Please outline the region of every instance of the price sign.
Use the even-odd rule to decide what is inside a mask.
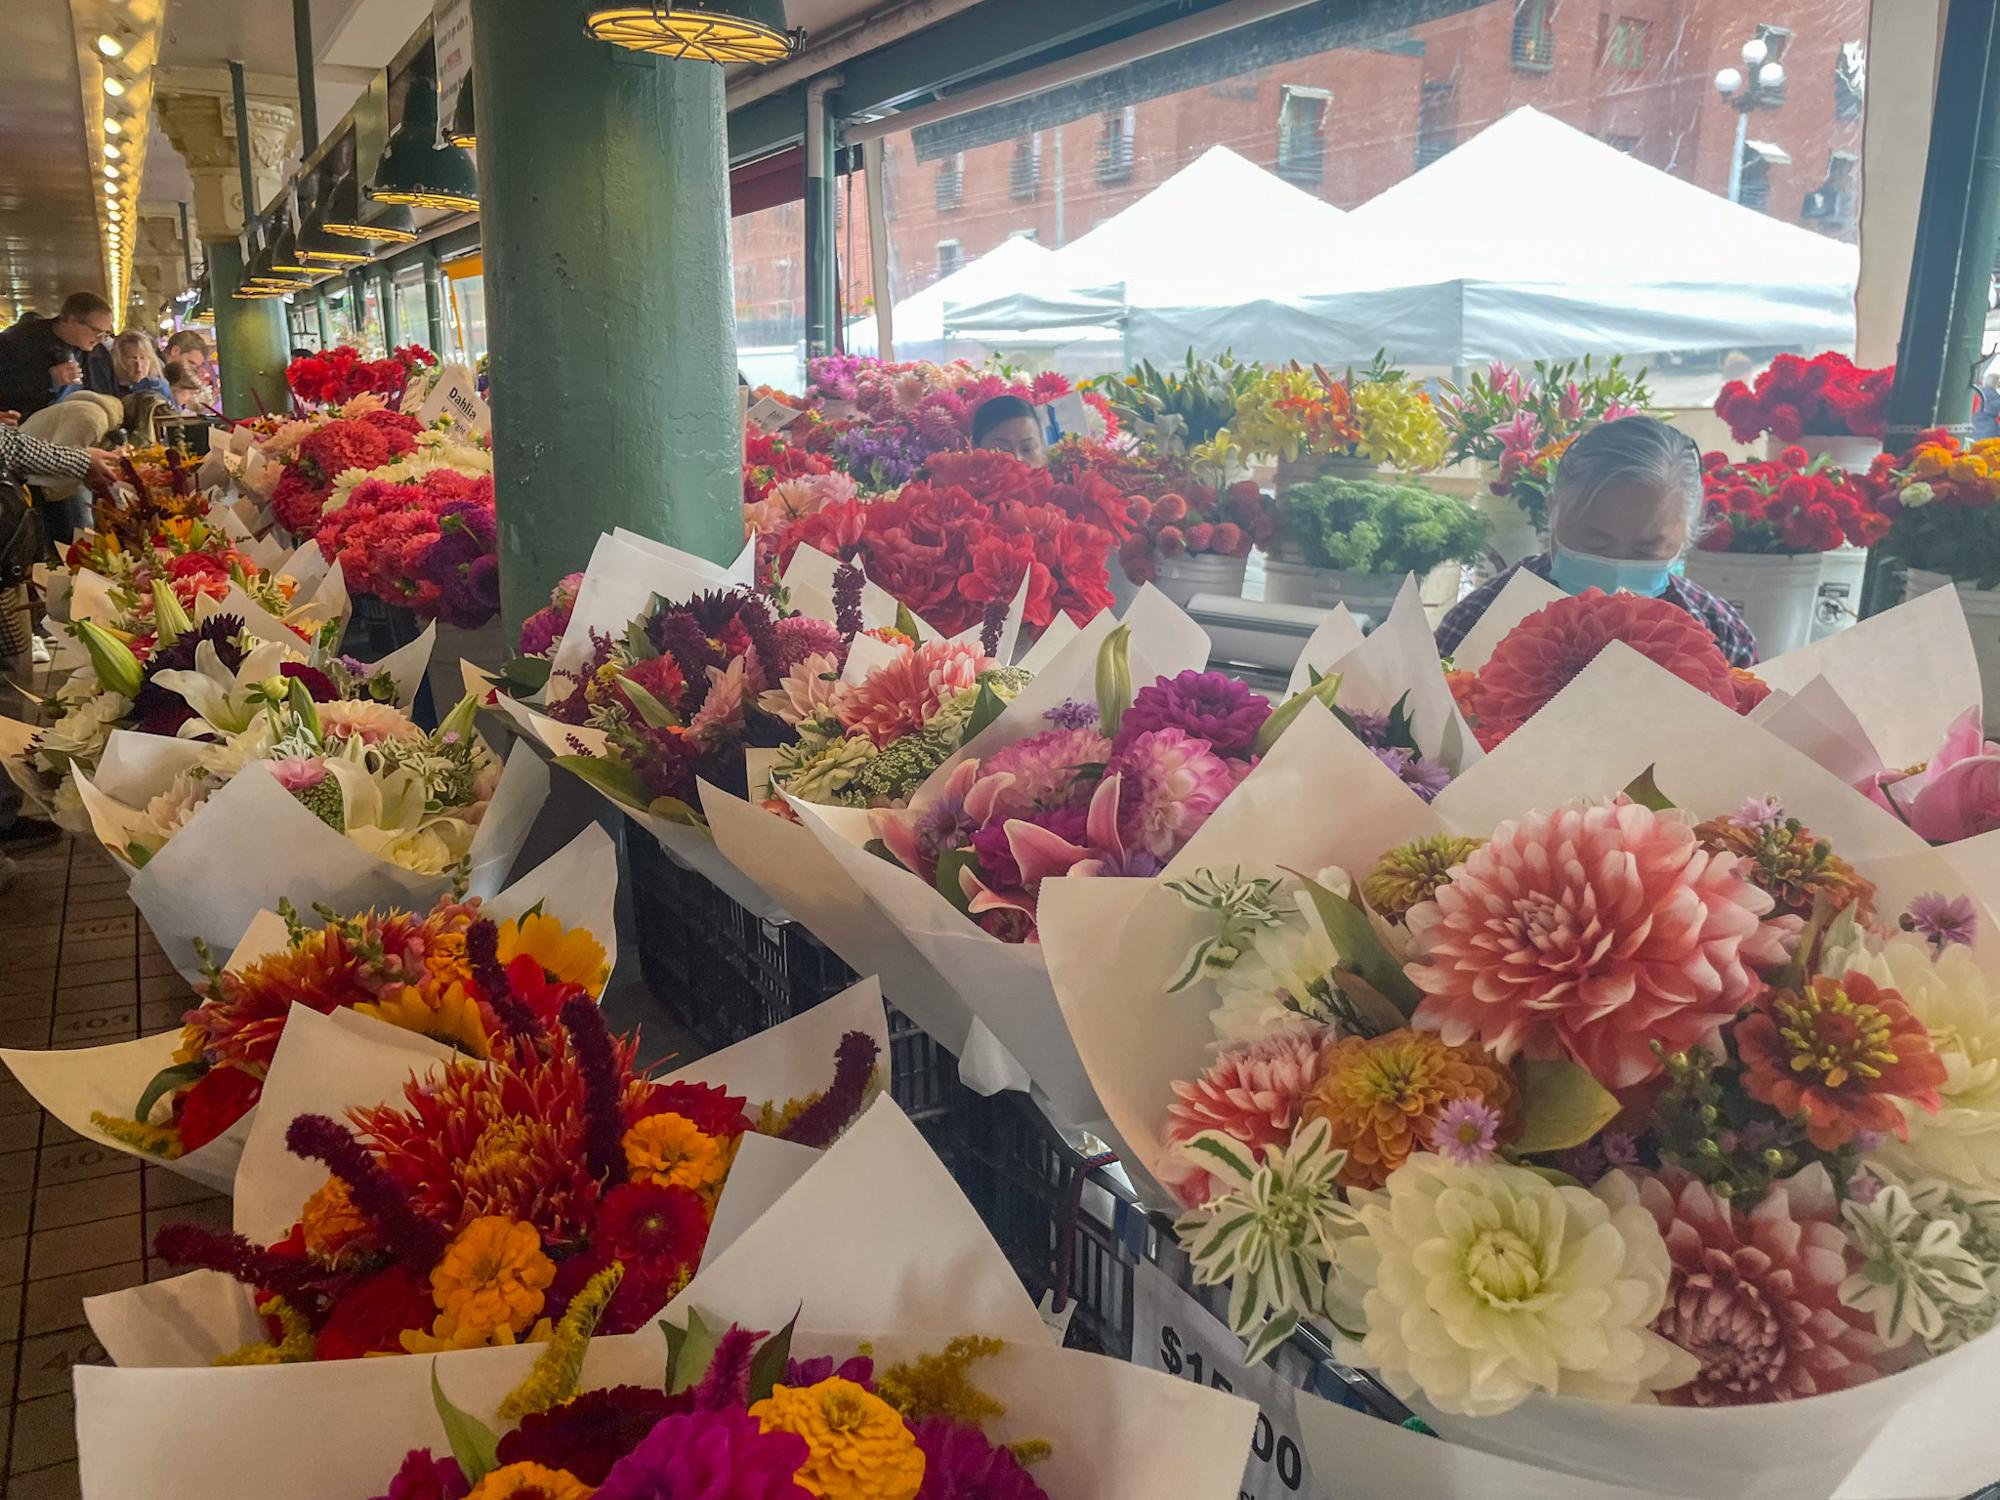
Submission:
[[[1134,1362],[1176,1377],[1192,1380],[1252,1401],[1260,1409],[1239,1500],[1326,1500],[1326,1494],[1306,1468],[1295,1411],[1295,1390],[1272,1365],[1245,1366],[1241,1343],[1212,1315],[1154,1265],[1139,1265],[1134,1288]]]
[[[430,395],[417,414],[418,422],[427,427],[447,417],[452,424],[482,435],[490,430],[490,412],[484,399],[479,396],[474,375],[465,365],[453,363],[444,367]]]
[[[802,413],[785,403],[766,396],[747,409],[745,421],[767,434],[781,431],[799,419]]]
[[[456,115],[460,91],[471,87],[471,0],[434,0],[434,45],[437,71],[438,127],[435,145],[442,149],[450,144],[447,133]]]

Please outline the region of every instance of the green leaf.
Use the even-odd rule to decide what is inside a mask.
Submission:
[[[439,735],[455,732],[464,737],[471,737],[479,705],[478,696],[468,692],[453,708],[440,724]]]
[[[899,601],[895,621],[895,628],[919,644],[922,644],[922,633],[916,618],[906,605]]]
[[[1246,1363],[1253,1366],[1262,1362],[1289,1339],[1299,1326],[1300,1320],[1296,1313],[1288,1313],[1270,1320],[1251,1338],[1246,1341]]]
[[[1309,703],[1317,702],[1331,710],[1334,706],[1342,680],[1339,673],[1318,678],[1308,687],[1291,696],[1268,716],[1253,742],[1252,753],[1255,757],[1267,754],[1282,734],[1298,717]],[[1353,729],[1352,721],[1348,719],[1348,728]]]
[[[1618,1100],[1579,1065],[1567,1060],[1529,1060],[1518,1063],[1517,1074],[1521,1087],[1521,1132],[1509,1148],[1521,1155],[1544,1154],[1568,1149],[1591,1140],[1615,1118],[1622,1108]]]
[[[133,1118],[141,1122],[147,1122],[154,1106],[162,1095],[197,1081],[209,1071],[210,1065],[205,1059],[198,1059],[191,1062],[173,1065],[163,1069],[149,1082],[136,1107]]]
[[[137,869],[143,869],[150,860],[154,852],[150,847],[134,841],[126,846],[125,853],[127,860]]]
[[[1634,802],[1657,812],[1670,810],[1675,806],[1660,789],[1655,778],[1656,766],[1650,765],[1624,789],[1624,794]]]
[[[1000,716],[1007,704],[994,689],[990,682],[982,682],[961,737],[961,743],[969,741]]]
[[[1304,888],[1345,968],[1351,968],[1373,990],[1407,1019],[1421,1001],[1421,994],[1377,934],[1364,907],[1355,900],[1339,896],[1315,881],[1307,880]]]
[[[707,825],[701,815],[694,807],[682,800],[668,797],[654,798],[643,810],[649,814],[678,824],[705,829]]]
[[[1130,667],[1130,627],[1121,624],[1111,631],[1101,646],[1097,661],[1095,686],[1099,709],[1101,733],[1108,737],[1117,736],[1123,713],[1133,701],[1134,691]]]
[[[499,675],[510,696],[524,697],[545,687],[549,678],[552,664],[550,659],[542,657],[519,657],[509,660],[502,668]]]
[[[678,716],[647,689],[622,672],[617,678],[620,688],[638,711],[648,727],[656,730],[678,725]]]
[[[636,770],[621,761],[590,755],[561,755],[554,758],[554,763],[568,770],[604,795],[624,806],[641,811],[649,810],[650,798]]]
[[[674,1395],[693,1387],[705,1376],[717,1350],[723,1329],[710,1329],[699,1312],[691,1307],[688,1311],[688,1326],[678,1348],[674,1350],[669,1373],[668,1395]]]
[[[481,1421],[457,1407],[444,1394],[437,1373],[437,1362],[434,1358],[432,1369],[432,1390],[434,1403],[451,1450],[466,1480],[474,1486],[497,1467],[497,1436]]]
[[[964,893],[959,876],[961,871],[970,868],[976,873],[978,869],[976,856],[968,848],[944,852],[938,857],[935,869],[934,885],[940,894],[958,911],[969,915],[969,897]]]
[[[752,1404],[769,1397],[778,1381],[783,1378],[790,1355],[794,1330],[800,1313],[796,1311],[791,1319],[759,1348],[751,1363],[748,1387],[748,1402]]]

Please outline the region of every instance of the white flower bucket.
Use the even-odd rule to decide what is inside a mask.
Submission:
[[[1688,555],[1685,568],[1688,579],[1731,603],[1741,614],[1754,635],[1761,658],[1771,658],[1806,645],[1811,637],[1821,571],[1821,554],[1753,555],[1696,550]]]
[[[1282,494],[1287,489],[1323,478],[1337,478],[1345,480],[1389,480],[1395,477],[1382,473],[1379,465],[1365,458],[1341,455],[1312,457],[1278,461],[1273,482],[1274,493]]]
[[[1265,562],[1265,596],[1266,602],[1329,609],[1344,602],[1352,612],[1368,615],[1378,622],[1386,616],[1402,585],[1403,575],[1375,575],[1331,570],[1274,557]]]
[[[1196,594],[1213,594],[1240,598],[1245,581],[1246,559],[1218,554],[1200,554],[1161,559],[1156,563],[1155,585],[1184,610]]]
[[[1546,550],[1544,540],[1525,511],[1512,498],[1495,495],[1487,488],[1470,497],[1470,503],[1487,518],[1489,525],[1486,551],[1498,560],[1500,570]]]
[[[1788,443],[1773,434],[1767,436],[1766,453],[1770,461],[1777,461],[1785,448],[1795,446],[1805,450],[1810,461],[1826,455],[1846,470],[1865,471],[1882,449],[1881,439],[1847,434],[1806,434],[1793,443]]]
[[[1990,735],[2000,723],[2000,589],[1982,589],[1954,581],[1944,575],[1912,568],[1906,571],[1904,597],[1906,601],[1944,587],[1955,586],[1971,635],[1980,678],[1987,730]]]
[[[1846,544],[1820,554],[1821,569],[1811,636],[1816,641],[1845,629],[1857,622],[1868,553],[1867,549]]]

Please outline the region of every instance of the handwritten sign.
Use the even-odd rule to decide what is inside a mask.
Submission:
[[[1258,1406],[1259,1416],[1240,1492],[1240,1500],[1326,1500],[1326,1493],[1307,1469],[1297,1423],[1294,1387],[1270,1364],[1246,1367],[1241,1343],[1217,1319],[1154,1265],[1144,1262],[1137,1268],[1134,1290],[1133,1362],[1248,1399]]]
[[[434,32],[437,73],[438,127],[435,145],[442,149],[450,144],[447,133],[456,116],[458,100],[462,90],[471,87],[472,46],[470,0],[434,0]]]
[[[802,412],[772,397],[765,397],[747,408],[746,422],[766,434],[779,432],[800,418]]]
[[[428,428],[443,419],[452,427],[464,429],[483,436],[491,429],[490,409],[478,392],[475,378],[470,369],[462,364],[454,363],[443,367],[429,396],[417,414],[419,422]]]

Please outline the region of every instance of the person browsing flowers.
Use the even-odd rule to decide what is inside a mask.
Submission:
[[[1735,606],[1675,573],[1675,565],[1694,538],[1703,498],[1699,449],[1691,438],[1650,417],[1632,416],[1601,424],[1580,436],[1561,459],[1548,497],[1551,551],[1525,559],[1480,587],[1446,614],[1435,635],[1442,655],[1454,652],[1518,569],[1525,569],[1576,596],[1590,589],[1663,598],[1685,610],[1707,628],[1732,666],[1747,667],[1759,660],[1754,636]]]

